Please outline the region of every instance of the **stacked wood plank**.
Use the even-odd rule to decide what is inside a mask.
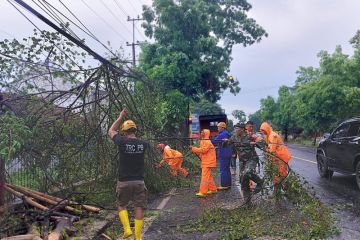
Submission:
[[[70,229],[72,223],[79,220],[79,216],[85,211],[96,213],[100,213],[100,209],[96,207],[88,205],[80,204],[76,202],[65,199],[63,199],[16,185],[6,184],[5,189],[14,196],[19,198],[29,205],[35,208],[45,212],[50,216],[51,220],[55,222],[56,226],[53,231],[44,238],[48,240],[61,240],[61,233],[63,230]],[[33,234],[28,234],[24,235],[21,235],[5,238],[7,240],[23,240],[32,239],[37,240],[41,239],[40,236]]]

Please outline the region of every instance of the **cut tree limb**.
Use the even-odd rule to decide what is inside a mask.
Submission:
[[[98,213],[100,212],[100,208],[95,207],[88,205],[80,204],[76,202],[64,199],[63,199],[56,197],[43,193],[30,189],[19,186],[15,186],[20,188],[36,194],[40,196],[45,197],[54,201],[60,202],[64,202],[64,204],[76,205],[81,207],[86,210],[91,212]],[[6,184],[11,187],[16,185]]]
[[[25,195],[14,190],[5,185],[5,189],[9,192],[11,193],[17,197],[23,199],[30,205],[34,207],[44,211],[48,211],[49,209],[46,207],[34,201],[30,198]]]
[[[48,235],[47,240],[59,240],[63,237],[62,236],[61,232],[72,224],[71,223],[68,218],[60,218],[58,222],[55,229]]]
[[[43,240],[40,237],[33,234],[27,234],[25,235],[20,235],[14,236],[3,238],[0,239],[2,240]]]
[[[60,201],[58,202],[48,198],[49,197],[41,196],[35,193],[28,189],[14,185],[11,185],[7,184],[7,186],[22,193],[26,195],[28,195],[38,200],[54,205],[59,205],[63,206],[64,205],[64,201],[62,202]],[[69,206],[64,206],[64,208],[68,211],[72,212],[76,214],[81,214],[81,211]]]

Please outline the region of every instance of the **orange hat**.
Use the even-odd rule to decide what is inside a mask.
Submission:
[[[134,129],[136,129],[136,125],[132,120],[128,120],[124,122],[121,129],[122,131],[126,131],[133,128]]]

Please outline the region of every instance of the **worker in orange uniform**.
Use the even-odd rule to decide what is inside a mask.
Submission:
[[[205,197],[209,194],[217,193],[217,188],[214,179],[212,175],[212,171],[216,169],[216,153],[215,148],[210,139],[209,140],[210,134],[210,129],[203,129],[201,132],[200,147],[190,146],[191,151],[199,156],[201,160],[201,166],[202,170],[201,181],[199,191],[196,195],[198,197]]]
[[[279,190],[278,186],[282,179],[288,175],[288,163],[291,159],[291,155],[288,149],[284,143],[281,137],[278,133],[273,130],[269,123],[265,122],[261,124],[260,130],[265,136],[265,141],[267,145],[267,151],[271,154],[269,158],[275,165],[277,173],[276,172],[273,180],[275,185],[275,190]],[[271,157],[271,155],[275,156],[277,157]]]
[[[160,143],[159,145],[158,143],[158,148],[163,154],[163,160],[156,167],[160,167],[166,163],[169,165],[170,171],[172,175],[176,177],[178,175],[178,171],[182,176],[186,177],[188,175],[188,171],[184,168],[182,168],[183,158],[183,154],[175,149],[171,149],[170,146]]]

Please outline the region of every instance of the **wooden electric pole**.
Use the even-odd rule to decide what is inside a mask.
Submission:
[[[135,21],[139,21],[144,20],[138,16],[136,17],[138,18],[130,18],[130,17],[129,15],[127,21],[132,21],[133,25],[133,38],[132,43],[126,42],[127,46],[132,46],[132,51],[133,67],[137,66],[136,65],[136,59],[135,50],[135,46],[139,45],[139,41],[136,41],[135,43]]]

